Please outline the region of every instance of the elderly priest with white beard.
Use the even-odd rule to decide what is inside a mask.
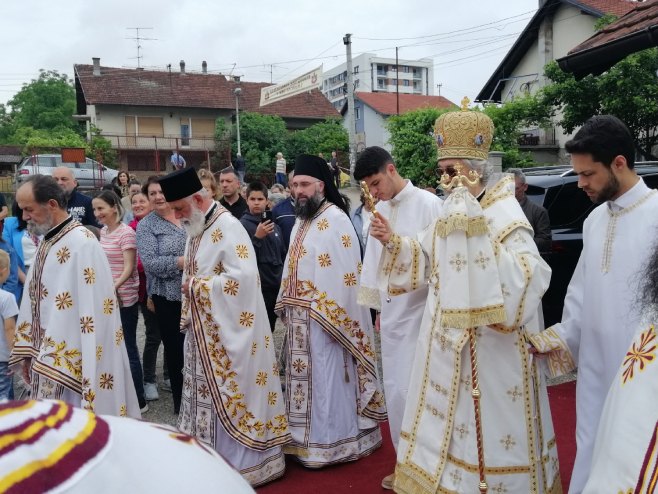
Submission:
[[[239,471],[251,485],[260,485],[283,475],[285,464],[281,446],[290,440],[270,326],[260,289],[255,253],[247,233],[237,219],[213,199],[203,187],[193,168],[185,168],[165,176],[160,182],[164,196],[188,233],[184,265],[181,328],[185,335],[182,401],[178,424],[180,430],[211,446]]]

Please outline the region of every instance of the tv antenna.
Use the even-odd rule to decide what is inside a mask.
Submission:
[[[137,56],[132,58],[137,60],[137,68],[141,68],[141,59],[144,57],[141,53],[142,46],[140,42],[145,41],[158,40],[155,38],[151,38],[140,36],[140,31],[149,30],[154,29],[150,27],[130,27],[126,29],[135,31],[135,36],[126,38],[136,41]]]

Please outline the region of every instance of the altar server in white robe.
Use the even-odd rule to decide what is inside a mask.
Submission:
[[[31,267],[27,274],[24,293],[17,321],[16,337],[10,364],[22,364],[23,377],[31,389],[31,397],[35,399],[59,399],[88,410],[110,415],[141,417],[126,351],[118,304],[109,263],[96,237],[68,214],[63,191],[51,176],[34,175],[16,191],[16,199],[31,234],[43,236]]]
[[[205,190],[193,168],[186,168],[172,173],[160,180],[162,192],[187,232],[182,290],[183,294],[181,329],[185,334],[182,403],[178,421],[179,429],[214,448],[253,485],[260,485],[283,475],[285,464],[281,446],[290,440],[269,321],[260,289],[256,257],[249,237],[242,225]]]
[[[125,418],[96,414],[72,406],[62,401],[47,400],[31,401],[13,401],[0,403],[0,491],[4,493],[39,494],[44,492],[74,494],[109,494],[138,492],[142,493],[177,494],[181,492],[207,492],[211,486],[217,491],[235,494],[245,494],[254,492],[247,482],[215,452],[192,437],[182,434],[171,427]]]
[[[588,476],[595,436],[606,395],[642,316],[636,298],[638,282],[655,242],[658,230],[658,191],[649,189],[634,170],[635,147],[633,138],[626,126],[614,116],[604,115],[590,118],[566,145],[575,172],[579,177],[578,184],[594,203],[601,203],[586,219],[583,229],[583,249],[568,289],[561,322],[547,329],[531,340],[538,350],[547,354],[548,368],[554,377],[579,367],[576,398],[577,420],[576,435],[577,451],[569,493],[580,493]]]
[[[465,97],[461,111],[446,113],[437,119],[435,130],[443,185],[451,192],[444,201],[440,216],[415,239],[394,234],[383,217],[372,220],[371,235],[385,244],[378,274],[381,286],[387,287],[391,296],[429,283],[429,293],[420,332],[397,453],[394,488],[399,493],[476,492],[544,493],[561,492],[557,453],[545,384],[537,363],[529,353],[526,337],[539,331],[540,300],[550,281],[550,270],[537,251],[532,230],[514,195],[514,181],[511,175],[493,175],[486,159],[493,134],[493,122],[481,112],[468,111]]]
[[[363,270],[359,285],[358,302],[379,312],[377,323],[380,329],[381,353],[383,373],[383,383],[392,445],[397,450],[411,372],[413,365],[419,331],[428,291],[426,284],[412,291],[391,298],[385,290],[380,290],[377,283],[377,271],[382,251],[381,242],[367,242],[363,263]],[[377,212],[387,218],[393,230],[404,236],[415,236],[431,223],[440,213],[442,200],[434,194],[416,187],[410,181],[401,177],[389,152],[382,148],[375,146],[365,149],[359,156],[354,171],[355,179],[366,183],[369,193],[377,200]],[[392,473],[382,480],[382,487],[392,489],[393,477]],[[373,214],[364,209],[364,214]]]
[[[286,452],[295,455],[304,466],[317,468],[335,463],[355,460],[368,454],[381,445],[381,435],[378,422],[385,419],[384,397],[379,384],[373,333],[369,310],[357,304],[356,299],[361,262],[359,241],[348,215],[348,208],[335,186],[325,161],[316,156],[299,155],[295,163],[295,173],[291,186],[295,193],[296,221],[292,231],[277,308],[287,331],[283,351],[286,357],[286,407],[293,443],[285,447]]]

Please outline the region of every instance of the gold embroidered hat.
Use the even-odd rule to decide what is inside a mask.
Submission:
[[[482,112],[468,110],[469,99],[465,97],[462,101],[461,110],[442,114],[435,122],[434,134],[438,148],[438,159],[457,158],[483,160],[487,159],[494,132],[494,126],[492,120]]]

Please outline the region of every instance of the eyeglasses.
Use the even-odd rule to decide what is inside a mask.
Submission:
[[[305,189],[317,183],[321,182],[320,180],[316,180],[312,182],[304,182],[292,183],[290,186],[291,189]]]

